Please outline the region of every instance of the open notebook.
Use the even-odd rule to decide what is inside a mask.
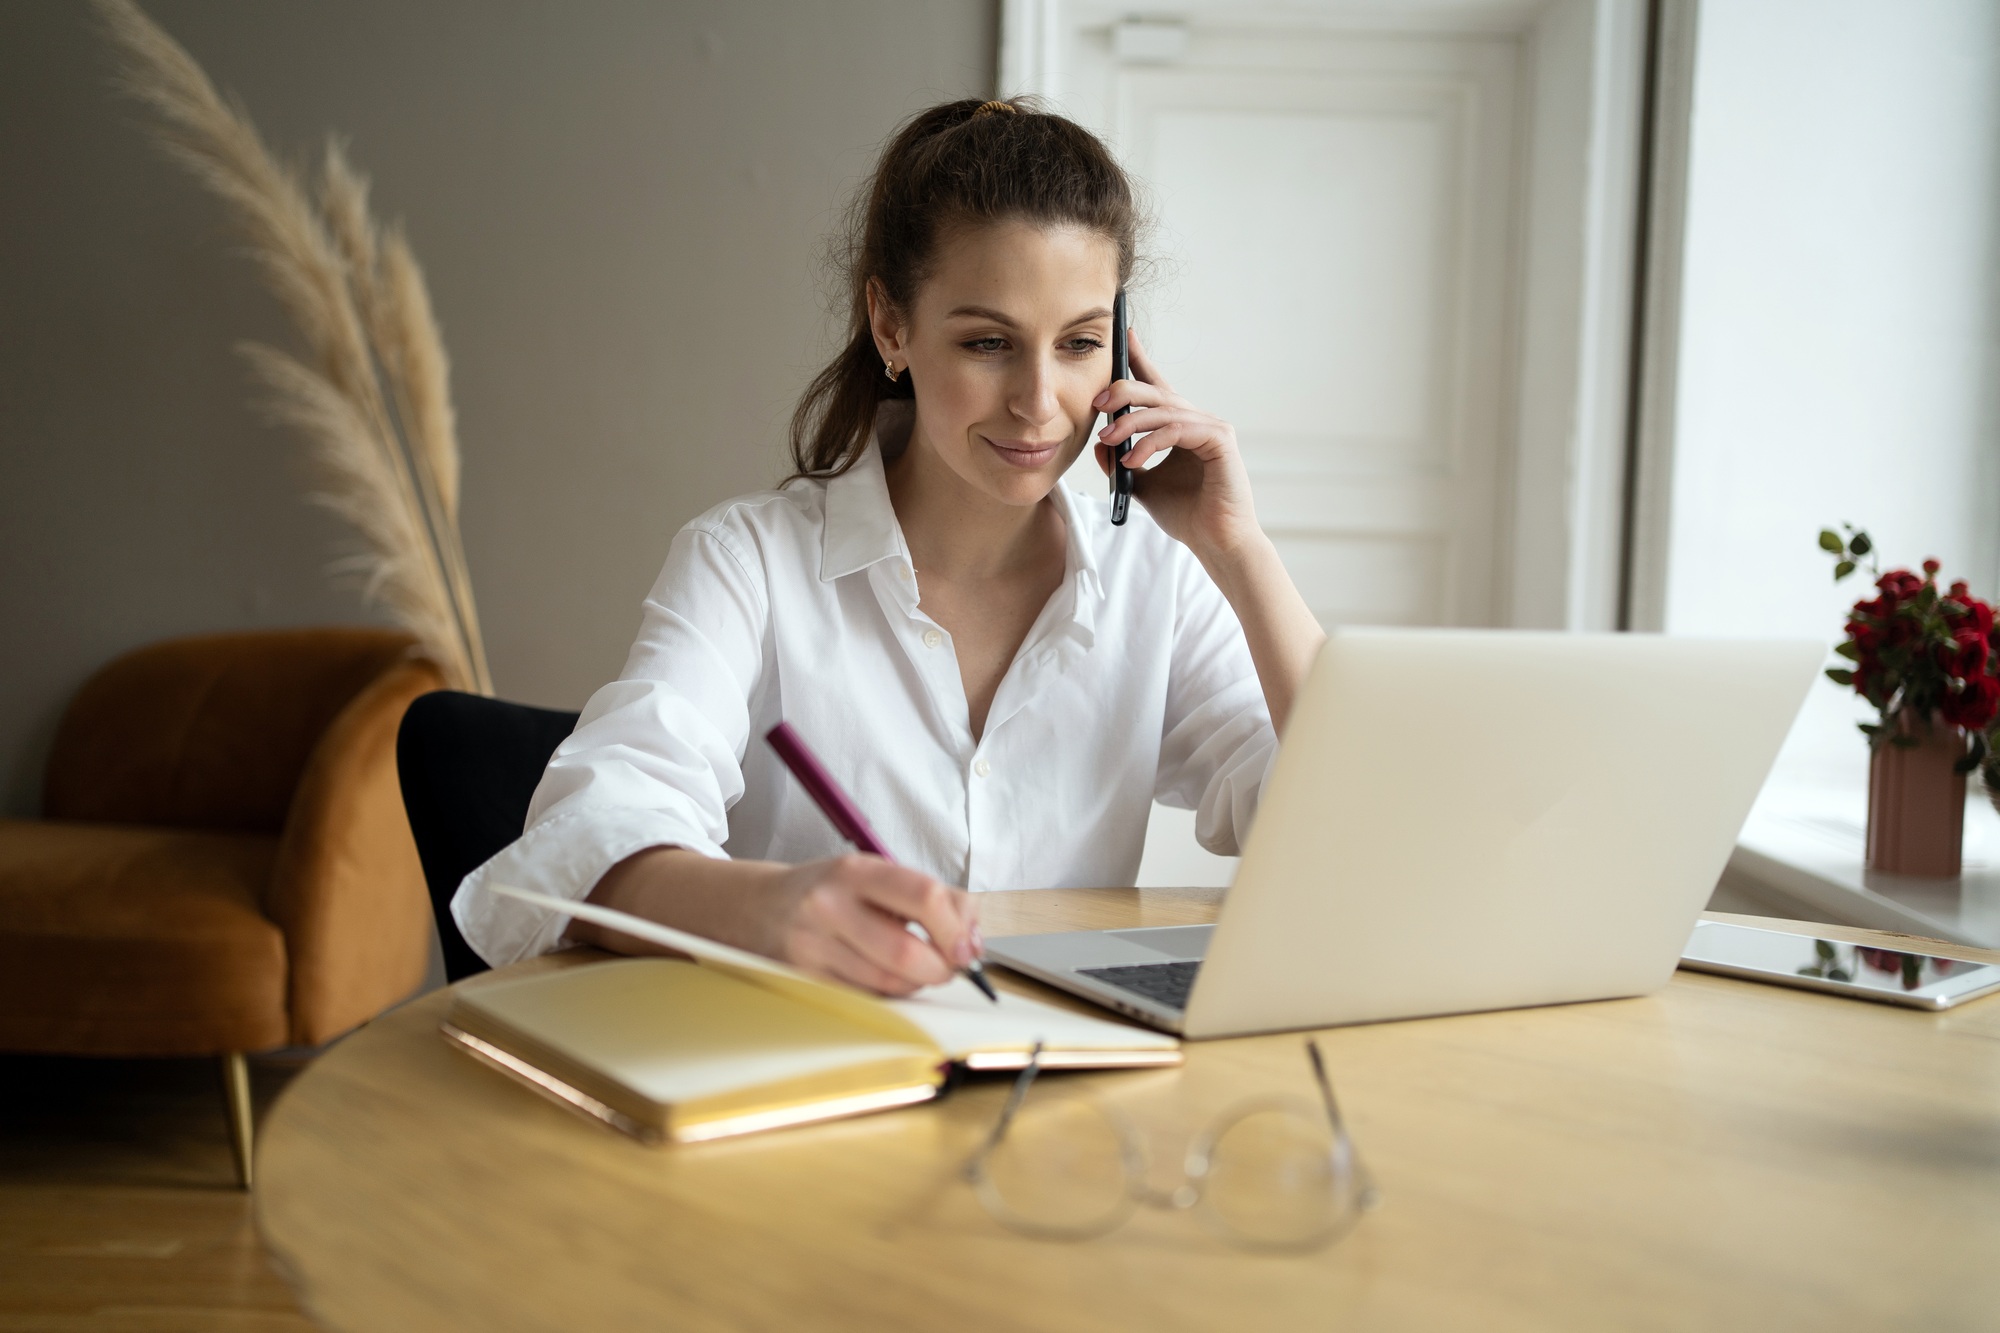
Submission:
[[[1172,1036],[1070,1012],[1004,992],[995,1006],[962,977],[903,1001],[886,1000],[806,976],[772,960],[610,909],[494,884],[494,891],[679,950],[695,960],[629,959],[459,988],[442,1029],[445,1036],[482,1060],[561,1102],[647,1141],[698,1141],[905,1105],[935,1097],[953,1063],[974,1070],[1020,1069],[1039,1040],[1044,1068],[1113,1068],[1179,1064],[1183,1055]]]

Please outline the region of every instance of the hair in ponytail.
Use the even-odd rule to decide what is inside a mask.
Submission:
[[[1030,98],[1005,101],[962,100],[936,106],[913,117],[889,141],[869,181],[855,199],[835,250],[847,307],[846,339],[841,351],[818,373],[794,410],[790,442],[796,476],[832,476],[845,472],[861,457],[869,442],[879,401],[915,396],[909,377],[889,381],[869,327],[867,285],[876,280],[893,306],[907,311],[928,274],[941,236],[951,228],[1013,219],[1093,230],[1115,243],[1121,285],[1132,275],[1139,223],[1131,182],[1101,140],[1071,120],[1044,111]]]

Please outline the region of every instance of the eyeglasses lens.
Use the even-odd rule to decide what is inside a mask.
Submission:
[[[1325,1118],[1281,1107],[1256,1108],[1220,1127],[1207,1148],[1203,1198],[1209,1220],[1232,1237],[1251,1246],[1283,1248],[1318,1244],[1348,1226],[1357,1210],[1351,1149],[1335,1135]]]
[[[1001,1141],[985,1155],[973,1180],[984,1205],[1000,1220],[1022,1231],[1053,1237],[1081,1238],[1100,1234],[1119,1224],[1132,1208],[1127,1145],[1122,1128],[1101,1109],[1086,1101],[1053,1095],[1039,1101],[1031,1098],[1022,1106]]]

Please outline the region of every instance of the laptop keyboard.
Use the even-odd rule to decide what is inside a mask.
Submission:
[[[1081,974],[1177,1010],[1184,1010],[1202,960],[1185,960],[1151,964],[1112,966],[1077,970]]]

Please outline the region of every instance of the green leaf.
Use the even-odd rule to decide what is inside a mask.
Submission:
[[[1848,549],[1854,556],[1866,556],[1872,551],[1872,542],[1866,531],[1856,531],[1848,543]]]
[[[1843,559],[1835,565],[1833,575],[1834,581],[1838,582],[1853,573],[1856,568],[1856,562],[1851,559]]]
[[[1838,968],[1830,968],[1826,975],[1826,979],[1838,982],[1850,982],[1852,978],[1851,974],[1844,969]]]
[[[1815,952],[1819,958],[1830,961],[1836,959],[1836,951],[1834,946],[1831,942],[1824,940],[1814,940]]]
[[[1841,537],[1830,529],[1822,529],[1818,536],[1818,543],[1821,549],[1831,553],[1840,553],[1845,549]]]
[[[1838,655],[1852,661],[1859,661],[1861,650],[1849,639],[1835,647],[1834,652]]]
[[[1839,668],[1828,668],[1825,673],[1827,677],[1836,683],[1845,686],[1852,686],[1855,679],[1855,673],[1850,670]]]
[[[1880,734],[1882,729],[1881,724],[1859,723],[1857,727],[1866,735],[1873,738]]]

